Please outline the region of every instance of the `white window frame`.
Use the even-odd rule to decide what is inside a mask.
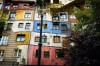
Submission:
[[[26,23],[25,28],[26,29],[30,29],[31,23]]]
[[[23,28],[24,24],[25,23],[19,23],[18,26],[18,28]]]
[[[22,50],[21,49],[14,49],[14,53],[13,56],[16,57],[21,57]],[[17,50],[17,52],[15,51]],[[20,53],[19,54],[19,52],[20,52]]]
[[[25,34],[17,34],[16,39],[17,42],[21,42],[25,41]]]
[[[16,12],[10,12],[9,20],[14,20],[15,16],[16,16]]]
[[[31,18],[32,17],[32,13],[30,12],[25,12],[24,14],[24,18]],[[30,15],[30,16],[27,15],[31,14]]]
[[[0,39],[0,45],[7,45],[8,43],[8,41],[9,37],[7,36],[2,36]]]

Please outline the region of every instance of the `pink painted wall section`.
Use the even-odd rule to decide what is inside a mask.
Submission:
[[[65,61],[61,58],[56,58],[56,51],[55,53],[56,49],[59,49],[56,47],[52,47],[42,46],[41,50],[42,48],[41,57],[41,65],[62,65],[63,66],[64,62]],[[38,58],[36,58],[36,51],[38,48],[38,46],[30,46],[29,49],[29,57],[28,61],[29,65],[37,65],[38,61]],[[49,51],[50,55],[50,57],[48,58],[44,58],[44,51]]]

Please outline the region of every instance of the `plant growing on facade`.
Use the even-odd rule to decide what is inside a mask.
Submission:
[[[4,29],[6,22],[6,20],[5,19],[9,11],[6,9],[1,9],[0,12],[0,35],[1,35]]]

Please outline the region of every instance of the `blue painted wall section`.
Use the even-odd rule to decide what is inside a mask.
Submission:
[[[60,34],[68,34],[68,30],[67,29],[70,29],[70,22],[58,22],[59,26],[59,29],[53,29],[53,24],[54,22],[44,20],[43,23],[43,24],[47,24],[47,29],[42,28],[42,32],[45,33]],[[38,30],[38,23],[39,25],[41,21],[39,20],[35,20],[34,23],[34,27],[33,28],[34,32],[38,32],[39,34],[40,30],[39,28]],[[62,26],[60,25],[65,24],[67,28],[66,31],[66,32],[63,33],[61,29],[62,29]],[[55,23],[56,23],[56,22],[55,21]]]

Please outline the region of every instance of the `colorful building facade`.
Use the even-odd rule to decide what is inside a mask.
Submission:
[[[34,0],[18,0],[6,1],[7,0],[0,2],[1,5],[2,3],[2,9],[7,10],[8,12],[6,15],[6,27],[3,32],[1,37],[0,38],[0,57],[3,59],[0,59],[0,61],[12,61],[17,62],[22,65],[37,65],[38,61],[38,45],[40,37],[40,30],[41,18],[41,14],[38,12],[40,7],[34,3],[36,3],[36,1]],[[43,17],[42,34],[42,47],[41,60],[41,65],[63,65],[64,63],[64,53],[62,48],[68,44],[66,42],[64,45],[64,40],[68,39],[69,35],[70,37],[70,32],[68,31],[72,28],[71,27],[68,16],[68,12],[64,11],[58,11],[57,13],[53,12],[52,7],[47,8],[49,7],[48,2],[50,5],[50,3],[54,4],[54,10],[56,9],[55,6],[55,5],[59,5],[60,1],[63,1],[61,2],[65,4],[64,5],[68,3],[64,3],[66,1],[59,0],[57,0],[57,2],[53,0],[51,0],[46,3],[47,4],[44,9]],[[56,8],[59,9],[59,7]]]

